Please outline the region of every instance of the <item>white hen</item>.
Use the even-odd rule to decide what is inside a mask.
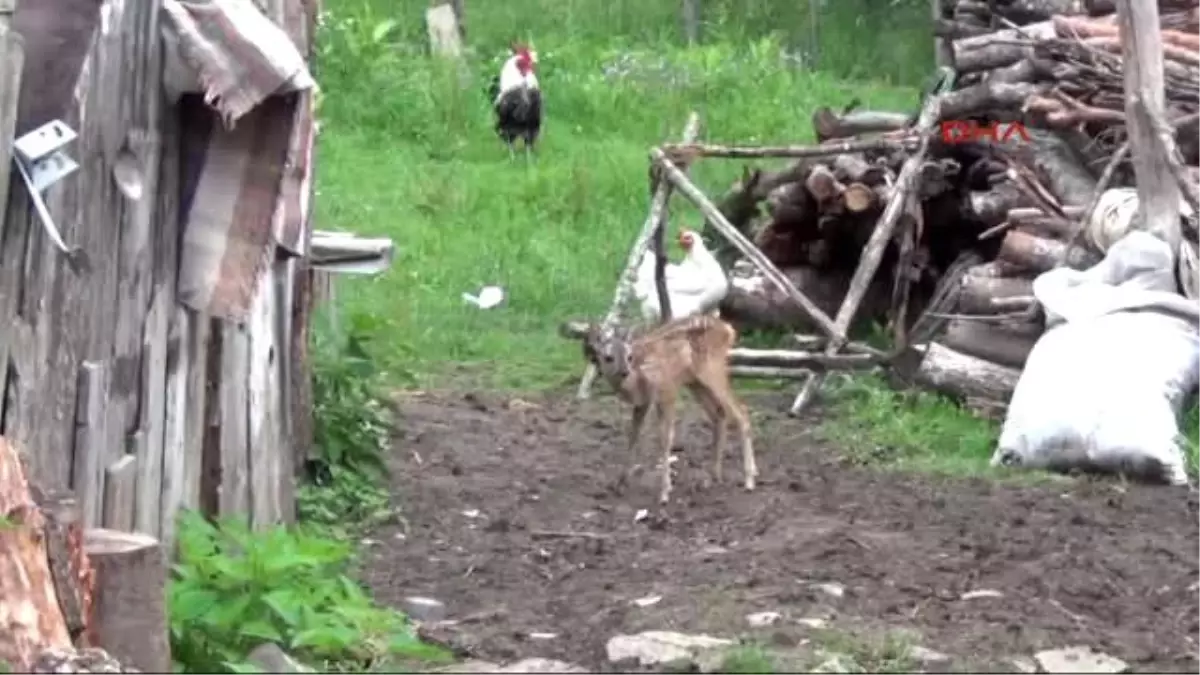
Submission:
[[[701,237],[692,230],[685,229],[680,232],[678,240],[687,253],[683,261],[677,264],[669,263],[664,271],[673,319],[713,311],[725,297],[729,288],[728,278],[720,264],[706,247]],[[655,283],[655,257],[652,252],[647,252],[638,268],[633,291],[641,307],[643,316],[647,321],[658,321],[661,315]]]

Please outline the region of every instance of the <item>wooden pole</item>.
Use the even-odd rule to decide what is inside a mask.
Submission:
[[[1178,248],[1181,237],[1179,221],[1181,193],[1171,166],[1171,160],[1177,153],[1172,131],[1165,120],[1165,94],[1163,52],[1157,3],[1146,0],[1119,0],[1116,4],[1123,52],[1126,121],[1139,200],[1139,209],[1145,229],[1155,234],[1171,245],[1173,251]]]
[[[850,153],[859,153],[871,151],[893,152],[900,151],[912,151],[918,146],[919,140],[915,136],[900,138],[880,138],[864,140],[844,140],[830,141],[817,145],[757,146],[734,146],[694,143],[664,144],[659,148],[673,157],[695,155],[705,157],[715,157],[740,159],[753,158],[809,158],[833,156]]]
[[[822,331],[829,333],[834,330],[834,323],[819,307],[808,298],[764,255],[730,223],[720,211],[687,177],[679,168],[674,165],[663,151],[656,148],[651,151],[652,159],[662,167],[664,176],[684,196],[694,203],[710,224],[719,232],[753,264],[782,292],[795,302]]]
[[[689,46],[697,44],[700,38],[700,29],[701,15],[700,0],[682,0],[682,18],[686,40]]]
[[[625,268],[618,282],[610,308],[601,325],[606,328],[615,325],[631,293],[637,270],[650,245],[652,236],[661,226],[665,218],[667,205],[672,187],[669,182],[660,180],[655,190],[648,215],[630,251]],[[588,399],[592,385],[597,375],[597,371],[594,365],[589,363],[581,380],[577,393],[578,399]],[[693,143],[699,134],[700,122],[699,113],[691,112],[686,122],[683,137],[683,143]]]
[[[12,166],[12,156],[24,55],[22,36],[12,27],[12,20],[17,7],[17,0],[0,0],[0,241],[3,241]]]
[[[1138,188],[1138,209],[1147,230],[1158,235],[1174,247],[1181,243],[1179,197],[1186,198],[1192,208],[1200,210],[1200,191],[1189,177],[1175,139],[1175,132],[1166,120],[1165,91],[1163,72],[1163,40],[1159,30],[1158,7],[1153,0],[1117,0],[1117,22],[1121,30],[1121,48],[1124,61],[1124,89],[1126,93],[1126,125],[1129,131],[1129,147]]]

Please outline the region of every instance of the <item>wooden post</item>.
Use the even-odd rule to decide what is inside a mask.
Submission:
[[[602,322],[602,326],[609,327],[615,325],[630,295],[638,267],[647,251],[654,233],[660,229],[665,218],[667,205],[670,196],[671,184],[667,181],[660,180],[657,185],[647,218],[630,251],[625,268],[618,282],[610,308]],[[591,386],[598,372],[593,364],[588,364],[576,394],[579,399],[589,398]],[[699,134],[700,120],[698,113],[691,112],[686,122],[683,137],[683,144],[693,143]]]
[[[689,45],[695,45],[700,40],[700,27],[701,15],[700,0],[682,0],[682,19],[684,28],[685,38]]]
[[[426,19],[431,51],[434,55],[456,58],[460,57],[462,53],[462,31],[459,25],[459,20],[454,8],[450,3],[438,3],[428,8],[426,12]]]
[[[17,0],[0,0],[0,240],[3,242],[12,164],[12,148],[17,118],[21,76],[24,61],[23,39],[12,26],[12,21],[17,5]]]
[[[1165,94],[1163,53],[1157,3],[1145,0],[1118,0],[1117,7],[1124,65],[1124,81],[1127,127],[1139,200],[1139,209],[1145,229],[1160,237],[1176,251],[1181,239],[1179,220],[1181,194],[1171,166],[1171,160],[1177,153],[1173,134],[1165,119]]]

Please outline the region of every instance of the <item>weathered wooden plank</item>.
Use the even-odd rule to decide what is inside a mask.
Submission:
[[[190,501],[187,486],[188,435],[187,414],[189,406],[187,385],[191,364],[191,352],[188,348],[190,325],[188,311],[173,301],[174,308],[170,318],[164,374],[164,401],[161,509],[159,526],[160,538],[166,550],[171,551],[174,541],[176,516],[181,508],[195,508],[196,502]],[[201,429],[199,425],[189,429],[198,439],[201,435]],[[190,444],[194,447],[198,465],[200,448],[198,444]]]
[[[135,525],[135,490],[138,459],[133,455],[126,455],[107,466],[105,470],[101,527],[124,532],[133,532]],[[146,438],[140,434],[135,434],[136,438],[130,438],[130,444],[136,447],[144,444]]]
[[[207,383],[210,320],[176,303],[181,340],[179,372],[171,371],[176,384],[168,390],[175,396],[182,396],[183,400],[168,404],[169,417],[167,427],[164,466],[182,465],[177,498],[164,498],[164,519],[172,509],[177,513],[180,508],[202,509],[201,488],[206,420],[206,405],[210,398]],[[170,532],[174,533],[175,517],[173,512],[170,517]],[[172,539],[166,535],[168,530],[164,524],[164,542]],[[182,436],[182,444],[175,440]],[[169,475],[176,475],[173,469]]]
[[[0,242],[4,241],[5,222],[12,165],[11,158],[18,111],[18,97],[24,60],[23,38],[12,28],[12,14],[16,8],[16,0],[9,0],[9,7],[0,8]],[[0,295],[4,295],[4,288],[0,286]]]
[[[221,511],[222,458],[222,385],[224,334],[227,325],[222,321],[205,316],[204,320],[208,327],[207,337],[204,344],[204,385],[202,415],[202,437],[199,473],[200,477],[199,498],[200,511],[206,516],[217,517]]]
[[[156,238],[152,225],[156,215],[160,149],[159,123],[160,115],[158,2],[111,3],[108,22],[102,22],[102,35],[108,45],[105,27],[118,29],[119,44],[127,71],[115,109],[106,112],[114,116],[104,146],[109,180],[119,187],[113,198],[119,214],[120,252],[116,259],[115,330],[113,349],[117,366],[111,404],[122,429],[139,429],[147,433],[146,456],[138,456],[137,530],[157,537],[160,518],[163,374],[165,358],[166,308],[160,305],[166,299],[154,297]],[[159,316],[149,317],[154,302],[159,302]]]
[[[85,527],[94,527],[100,524],[105,461],[105,449],[102,442],[107,434],[104,427],[107,422],[105,413],[108,385],[108,370],[105,364],[87,361],[81,364],[78,374],[73,471],[70,487],[76,494]]]
[[[220,474],[219,511],[221,515],[248,516],[250,511],[249,420],[249,394],[250,342],[247,327],[226,321],[223,326],[220,372]]]
[[[160,497],[159,537],[166,551],[173,551],[177,513],[182,508],[198,507],[199,467],[202,440],[203,364],[196,380],[199,411],[189,427],[188,411],[191,404],[189,387],[194,351],[189,348],[195,328],[206,329],[207,321],[193,321],[191,315],[176,299],[176,283],[179,254],[180,129],[178,108],[160,100],[161,108],[158,127],[160,135],[155,218],[153,228],[155,234],[154,263],[154,295],[165,295],[165,312],[168,318],[163,383],[162,458],[162,491]],[[193,468],[189,474],[189,458]]]
[[[282,477],[280,455],[286,451],[280,442],[281,402],[278,373],[281,350],[276,342],[275,317],[278,308],[275,302],[275,276],[281,269],[277,262],[269,268],[260,281],[246,326],[249,340],[249,375],[247,379],[249,436],[249,448],[254,449],[248,455],[251,508],[251,524],[257,528],[269,527],[281,521],[283,516],[281,489],[284,483],[291,480],[291,476]]]
[[[315,305],[314,294],[314,274],[303,261],[297,261],[295,265],[292,325],[292,334],[290,346],[291,372],[289,415],[292,425],[294,469],[297,478],[313,452],[313,404],[312,375],[309,344],[312,312]]]
[[[168,288],[160,286],[154,295],[145,322],[142,349],[141,426],[146,438],[138,456],[136,523],[137,531],[159,537],[162,507],[166,388],[166,366],[168,343],[168,312],[173,299]]]
[[[298,266],[296,259],[287,259],[276,263],[279,270],[275,275],[276,309],[274,317],[278,375],[277,389],[280,393],[279,408],[279,441],[281,448],[279,456],[279,475],[282,485],[280,496],[282,510],[281,517],[283,522],[289,523],[295,521],[295,492],[296,484],[295,447],[298,439],[293,416],[295,364],[291,354],[293,342],[292,318],[294,309],[294,287]]]

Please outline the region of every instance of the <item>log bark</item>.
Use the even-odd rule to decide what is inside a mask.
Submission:
[[[936,341],[955,351],[1003,366],[1018,369],[1022,369],[1039,335],[1010,329],[1004,324],[957,319],[948,321],[943,333]]]
[[[1012,154],[1023,163],[1033,169],[1046,189],[1050,191],[1062,205],[1087,206],[1096,189],[1096,180],[1072,146],[1057,133],[1031,129],[1030,134],[1032,142],[1012,149]]]
[[[1017,110],[1030,98],[1044,93],[1049,90],[1049,85],[1019,82],[1013,83],[984,81],[985,82],[957,90],[946,95],[942,115],[944,119],[962,119],[990,113],[999,110]]]
[[[910,138],[880,138],[824,142],[818,145],[774,146],[730,146],[694,143],[676,144],[664,144],[657,149],[670,157],[678,155],[689,156],[734,158],[810,158],[829,157],[845,153],[877,151],[884,152],[906,152],[912,150],[919,142],[916,137]]]
[[[1050,20],[1023,26],[1019,29],[1012,29],[997,31],[990,34],[956,40],[952,44],[955,67],[959,73],[968,73],[992,69],[1009,65],[1032,55],[1032,47],[1021,41],[1050,39],[1057,36],[1054,25]]]
[[[69,633],[57,600],[44,535],[45,521],[33,497],[16,449],[4,437],[0,437],[0,599],[0,655],[0,661],[8,663],[13,672],[28,672],[39,653],[48,648],[71,649],[72,645]]]
[[[912,348],[919,354],[923,354],[916,369],[908,378],[912,383],[961,400],[977,398],[1006,404],[1010,399],[1020,375],[1019,371],[962,353],[935,342]]]
[[[812,168],[805,180],[805,186],[808,192],[817,200],[818,204],[826,207],[838,201],[845,189],[835,176],[832,170],[824,164],[818,164]]]
[[[1032,279],[1027,277],[996,277],[968,273],[962,277],[956,310],[960,314],[995,314],[1003,312],[994,301],[1033,296]]]
[[[45,520],[45,539],[49,567],[54,584],[56,597],[72,642],[76,643],[87,629],[92,599],[91,582],[93,571],[83,547],[84,531],[81,510],[70,492],[45,495],[40,501],[39,508]]]
[[[760,272],[750,265],[740,263],[730,272],[730,290],[720,307],[722,317],[737,325],[740,330],[753,329],[777,329],[814,332],[820,330],[794,302],[766,279]],[[836,312],[845,296],[850,281],[845,275],[822,273],[811,267],[791,267],[782,270],[791,283],[814,302],[816,306],[828,315]],[[884,283],[874,283],[864,302],[858,327],[884,317],[889,306],[890,292]]]
[[[1102,258],[1099,254],[1079,246],[1070,246],[1065,243],[1036,236],[1020,231],[1010,231],[1005,237],[996,258],[1019,266],[1031,272],[1038,273],[1048,271],[1057,266],[1060,260],[1069,267],[1076,269],[1084,269],[1097,263]]]
[[[884,183],[888,180],[890,172],[886,167],[870,163],[861,154],[844,154],[833,157],[832,166],[834,175],[837,180],[848,183],[860,183],[870,186],[876,186]]]
[[[1010,210],[1017,208],[1031,206],[1031,201],[1024,193],[1011,183],[1006,182],[997,185],[987,191],[972,191],[967,196],[963,211],[969,214],[985,227],[995,226],[1005,221]]]
[[[879,364],[881,359],[875,355],[854,353],[829,355],[820,352],[792,350],[764,350],[741,348],[736,348],[730,351],[729,359],[731,363],[747,366],[771,367],[785,369],[819,369],[842,370],[870,368]]]
[[[170,673],[171,659],[167,628],[166,602],[167,566],[164,553],[157,539],[138,533],[128,533],[102,529],[90,529],[85,534],[85,550],[95,570],[92,612],[89,623],[92,641],[123,663],[148,673]]]
[[[873,133],[895,131],[906,128],[909,123],[909,116],[902,113],[879,111],[852,111],[839,115],[827,107],[820,107],[812,114],[812,125],[818,142],[863,135]]]

